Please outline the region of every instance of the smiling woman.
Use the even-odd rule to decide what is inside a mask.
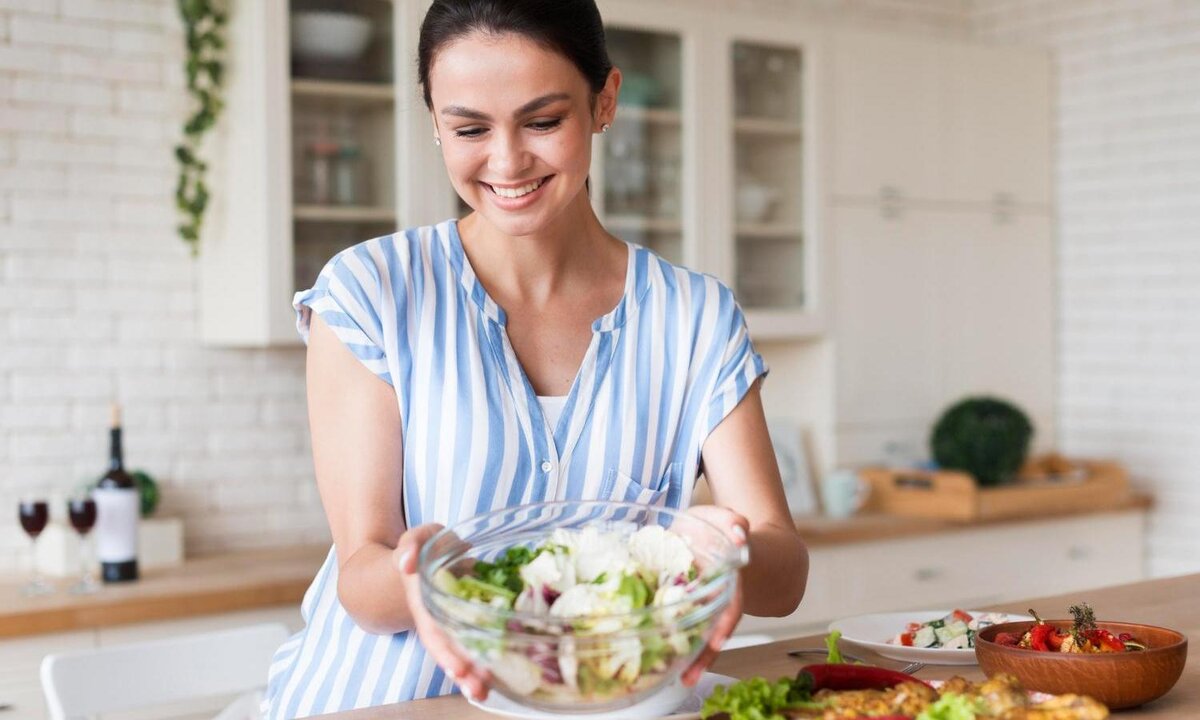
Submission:
[[[592,139],[614,122],[621,75],[608,59],[601,19],[593,0],[435,0],[421,28],[418,74],[451,182],[472,211],[467,217],[370,240],[339,253],[294,303],[308,350],[308,400],[317,483],[335,544],[301,608],[307,625],[275,654],[267,693],[270,718],[295,717],[444,694],[458,687],[478,698],[486,695],[491,677],[454,647],[423,606],[415,574],[418,551],[440,528],[490,510],[550,500],[615,499],[673,508],[688,507],[698,474],[705,472],[716,504],[690,509],[748,547],[753,562],[741,571],[735,598],[715,623],[711,641],[682,679],[694,685],[742,614],[787,615],[805,592],[807,553],[789,517],[757,390],[767,368],[748,338],[744,317],[730,290],[712,277],[689,271],[607,233],[592,210],[587,193]]]

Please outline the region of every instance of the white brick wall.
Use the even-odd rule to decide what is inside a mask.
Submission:
[[[1200,537],[1195,519],[1200,510],[1200,253],[1200,3],[1193,0],[970,0],[968,11],[976,35],[1006,41],[1048,45],[1056,52],[1058,79],[1057,153],[1060,260],[1060,438],[1067,453],[1116,457],[1128,464],[1139,486],[1153,492],[1157,502],[1149,523],[1150,571],[1156,575],[1200,570]]]
[[[64,493],[101,472],[105,461],[108,402],[118,398],[126,409],[126,457],[130,466],[150,471],[163,483],[163,512],[186,518],[188,552],[321,541],[328,535],[313,484],[304,405],[302,351],[219,351],[199,345],[196,318],[196,265],[173,231],[174,144],[186,103],[181,80],[182,39],[174,0],[0,0],[0,571],[23,561],[25,546],[13,509],[19,495]]]

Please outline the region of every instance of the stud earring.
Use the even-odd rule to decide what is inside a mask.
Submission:
[[[434,145],[440,147],[441,145],[441,141],[439,136],[434,136],[433,141]]]
[[[605,123],[601,125],[601,133],[606,133],[609,129],[611,124]]]

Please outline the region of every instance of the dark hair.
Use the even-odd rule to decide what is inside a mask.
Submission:
[[[577,67],[586,79],[593,93],[599,93],[605,85],[612,66],[606,47],[603,23],[594,0],[434,0],[421,26],[418,48],[418,77],[426,106],[432,110],[429,74],[436,52],[444,45],[476,31],[497,36],[510,33],[523,36],[563,55]]]

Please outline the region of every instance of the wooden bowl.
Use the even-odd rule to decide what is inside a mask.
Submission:
[[[979,632],[976,638],[976,654],[981,669],[989,677],[1001,672],[1015,675],[1026,689],[1053,694],[1070,693],[1089,696],[1103,703],[1113,710],[1137,706],[1161,697],[1175,685],[1183,670],[1187,654],[1187,637],[1167,628],[1133,623],[1101,622],[1097,625],[1117,635],[1127,632],[1147,645],[1146,651],[1086,654],[1048,652],[998,645],[994,639],[1001,632],[1022,634],[1033,625],[1029,620],[992,625]],[[1071,620],[1046,620],[1048,624],[1065,631],[1072,627]]]

